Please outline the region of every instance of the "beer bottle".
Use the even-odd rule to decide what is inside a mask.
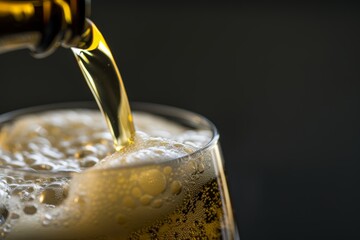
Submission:
[[[59,46],[70,47],[77,46],[86,27],[86,19],[90,14],[90,0],[20,0],[15,1],[9,0],[0,0],[0,53],[26,48],[31,50],[34,56],[39,58],[47,56],[57,49]]]

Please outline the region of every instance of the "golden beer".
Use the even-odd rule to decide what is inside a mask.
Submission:
[[[222,158],[218,141],[218,134],[213,124],[199,115],[175,108],[158,105],[145,104],[134,107],[134,120],[137,131],[134,144],[118,152],[113,152],[111,136],[99,111],[82,108],[51,106],[21,111],[4,115],[1,120],[0,138],[1,154],[1,192],[2,215],[0,219],[1,236],[5,239],[177,239],[237,239],[229,196],[222,166]]]

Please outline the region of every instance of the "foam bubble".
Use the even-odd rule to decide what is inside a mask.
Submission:
[[[141,188],[144,192],[149,194],[155,196],[161,193],[165,190],[167,183],[166,176],[165,178],[164,174],[157,169],[150,169],[152,170],[145,171],[140,174],[138,180],[139,184]]]
[[[37,207],[34,205],[25,205],[24,209],[23,207],[23,212],[28,215],[35,215],[33,214],[37,213]]]

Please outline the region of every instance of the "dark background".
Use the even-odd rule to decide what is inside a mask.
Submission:
[[[360,155],[360,70],[359,66],[360,46],[360,6],[351,3],[305,4],[280,4],[220,2],[216,3],[202,2],[194,3],[179,1],[168,3],[117,3],[110,1],[99,0],[92,3],[92,18],[101,30],[111,47],[120,69],[131,101],[153,102],[176,106],[200,113],[211,119],[219,128],[233,204],[242,240],[273,239],[360,239],[359,159]],[[0,112],[47,103],[93,99],[69,50],[61,49],[46,59],[35,60],[25,50],[0,55]]]

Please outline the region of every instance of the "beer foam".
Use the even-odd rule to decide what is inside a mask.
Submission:
[[[177,158],[205,145],[211,137],[209,131],[193,131],[165,119],[145,113],[134,113],[134,121],[137,130],[135,144],[125,149],[126,151],[135,150],[132,154],[127,154],[123,151],[116,153],[111,158],[105,158],[114,152],[112,139],[101,114],[97,111],[87,110],[63,111],[52,111],[35,115],[29,115],[19,118],[14,123],[4,126],[0,133],[0,144],[1,150],[0,165],[5,167],[44,172],[78,172],[96,165],[100,162],[104,163],[104,159],[121,159],[115,162],[122,164],[151,161],[159,161]]]
[[[97,167],[107,168],[112,167],[131,165],[138,163],[146,164],[149,163],[154,163],[154,164],[169,160],[178,158],[190,153],[194,152],[195,148],[193,146],[184,144],[179,142],[161,137],[152,137],[145,133],[140,131],[137,131],[134,142],[136,143],[132,145],[103,159]]]
[[[182,159],[208,143],[211,137],[210,131],[189,129],[162,118],[143,113],[134,113],[134,121],[137,130],[134,143],[114,153],[111,136],[100,113],[92,110],[64,110],[24,116],[2,128],[0,135],[0,163],[2,167],[37,172],[84,172],[80,174],[76,174],[71,178],[59,176],[49,177],[30,177],[20,172],[17,176],[0,175],[0,236],[5,236],[10,232],[9,239],[21,239],[29,229],[37,229],[40,235],[64,229],[75,237],[77,231],[92,237],[98,229],[105,229],[109,234],[127,236],[145,223],[149,223],[162,216],[174,212],[174,207],[181,203],[189,191],[203,184],[214,177],[211,160],[200,155],[192,159]],[[91,230],[87,227],[95,224],[98,228]],[[192,184],[196,178],[197,184]],[[145,221],[136,221],[140,218]]]
[[[138,130],[146,133],[150,136],[157,137],[174,140],[178,142],[190,145],[196,148],[200,148],[204,146],[208,143],[212,136],[211,131],[207,130],[191,130],[178,124],[160,117],[152,115],[147,113],[135,112],[134,116],[136,128]]]

